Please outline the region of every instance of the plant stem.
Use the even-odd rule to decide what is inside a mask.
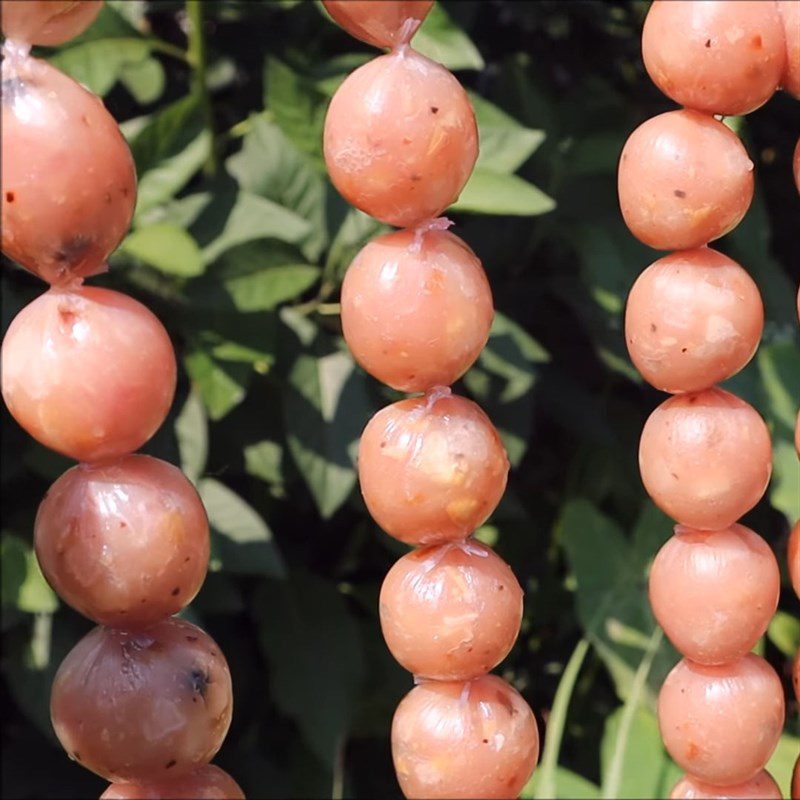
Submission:
[[[615,800],[618,796],[622,779],[627,745],[635,714],[641,703],[641,699],[652,664],[663,638],[662,628],[656,627],[651,636],[644,654],[631,683],[630,691],[625,703],[620,721],[611,761],[607,772],[604,776],[600,796],[609,800]]]
[[[157,38],[152,37],[147,39],[147,41],[152,50],[177,59],[185,63],[189,62],[187,55],[182,49],[169,43]]]
[[[192,68],[192,92],[197,96],[203,112],[206,127],[210,134],[211,142],[208,158],[204,166],[204,170],[207,175],[212,176],[216,174],[218,166],[215,131],[212,104],[206,81],[207,63],[206,45],[203,27],[203,19],[204,15],[203,0],[186,0],[186,9],[189,22],[187,58]]]
[[[589,649],[589,641],[583,637],[576,646],[563,673],[556,692],[547,724],[547,729],[541,763],[538,770],[538,782],[534,796],[536,798],[556,798],[556,770],[558,766],[558,758],[566,721],[567,712],[581,666]]]
[[[344,753],[345,747],[344,738],[343,736],[337,747],[333,765],[332,786],[331,796],[332,800],[342,800],[344,791]]]

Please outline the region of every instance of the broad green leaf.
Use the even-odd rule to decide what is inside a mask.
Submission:
[[[208,452],[208,424],[205,409],[197,391],[191,390],[188,394],[185,402],[180,412],[176,417],[174,425],[180,456],[182,470],[191,481],[196,483],[205,468]]]
[[[636,671],[655,625],[649,606],[646,590],[646,573],[648,564],[658,546],[656,542],[664,542],[670,534],[670,528],[661,522],[663,516],[648,503],[644,508],[631,541],[627,540],[619,526],[584,499],[574,499],[564,506],[557,533],[563,544],[576,582],[578,616],[587,636],[607,666],[622,700],[628,697]],[[662,641],[650,673],[644,698],[647,704],[653,705],[658,687],[669,668],[677,659],[672,648]]]
[[[275,363],[277,324],[276,316],[270,312],[242,313],[228,308],[195,306],[193,294],[187,293],[191,299],[189,307],[183,309],[183,326],[195,349],[204,351],[219,363],[220,367],[227,371],[229,366],[243,366],[265,375]],[[237,379],[243,373],[235,372],[230,375]]]
[[[248,446],[244,449],[245,467],[247,472],[270,484],[277,484],[282,482],[283,447],[279,443],[269,440],[263,440]]]
[[[192,236],[183,229],[169,223],[157,223],[150,226],[139,228],[128,235],[121,245],[123,251],[162,272],[180,277],[190,277],[202,274],[205,267],[200,249]]]
[[[540,766],[534,773],[528,784],[524,787],[519,797],[523,800],[531,800],[535,798],[545,800],[552,798],[563,798],[567,800],[598,800],[600,796],[600,790],[598,786],[580,775],[562,767],[556,767],[554,771],[554,791],[542,792],[543,773]]]
[[[479,130],[480,148],[476,168],[507,174],[514,173],[536,150],[546,137],[544,131],[527,128],[499,108],[475,93],[470,92],[469,96],[475,112]]]
[[[514,400],[523,395],[529,390],[533,383],[531,366],[548,362],[550,357],[546,350],[518,324],[502,313],[496,312],[490,332],[487,344],[479,359],[484,368],[505,379],[506,386],[500,399],[506,401]]]
[[[466,34],[453,22],[440,3],[435,3],[423,23],[414,36],[413,41],[414,49],[426,56],[442,64],[451,70],[469,69],[480,70],[484,68],[485,64],[478,50]]]
[[[792,773],[800,751],[800,738],[788,733],[784,733],[765,768],[773,777],[784,792],[784,797],[789,798],[788,790],[791,784]]]
[[[303,153],[310,157],[318,169],[325,169],[322,154],[322,135],[327,103],[327,96],[314,86],[312,81],[296,72],[283,62],[273,57],[268,57],[265,64],[265,106],[273,116],[278,126],[288,139]]]
[[[800,350],[795,344],[787,342],[767,344],[759,348],[757,355],[757,362],[764,392],[767,402],[767,410],[770,418],[783,427],[789,437],[793,434],[798,413],[800,409]]]
[[[673,785],[680,777],[682,772],[669,757],[662,743],[655,713],[639,705],[633,717],[632,728],[628,737],[619,793],[608,797],[626,798],[667,797]],[[601,773],[606,774],[616,750],[623,709],[619,708],[608,717],[600,747],[601,763]]]
[[[298,255],[293,249],[282,246],[280,242],[261,240],[248,242],[232,248],[220,256],[214,265],[211,277],[216,288],[220,283],[238,311],[245,312],[271,310],[288,300],[295,299],[316,283],[320,274],[320,267],[297,262]]]
[[[769,491],[770,500],[774,508],[784,513],[791,525],[800,518],[800,465],[793,444],[787,439],[778,439],[773,444],[773,473]]]
[[[612,227],[601,221],[578,225],[575,230],[575,245],[581,256],[581,271],[596,303],[609,315],[619,317],[624,307],[625,299],[637,275],[647,264],[637,258],[638,254],[626,248],[627,240],[632,238],[626,229],[615,223]]]
[[[563,286],[563,299],[571,305],[585,327],[600,360],[612,370],[635,382],[641,382],[641,377],[632,365],[624,343],[622,313],[626,297],[638,274],[653,259],[651,252],[633,238],[616,212],[611,215],[594,216],[591,222],[580,221],[569,224],[565,231],[580,258],[580,282],[571,281]]]
[[[538,188],[518,176],[497,173],[479,167],[473,173],[456,202],[450,207],[450,211],[519,216],[534,216],[544,214],[555,208],[555,202]]]
[[[212,420],[219,420],[244,399],[246,392],[246,386],[250,370],[247,365],[233,363],[222,366],[207,350],[196,347],[189,350],[184,357],[184,363],[189,376],[199,392]]]
[[[324,273],[325,278],[338,284],[342,279],[346,270],[359,251],[368,241],[390,230],[389,226],[382,223],[355,208],[350,208],[344,218],[331,243],[328,253]]]
[[[275,239],[302,247],[311,229],[311,224],[297,214],[265,198],[242,191],[237,193],[231,186],[215,192],[211,201],[203,210],[192,226],[191,230],[203,247],[203,256],[205,263],[210,264],[222,254],[238,245],[260,239]]]
[[[797,312],[795,303],[797,288],[790,279],[789,275],[771,255],[770,237],[772,228],[762,189],[757,183],[755,194],[747,213],[739,225],[722,239],[724,251],[747,269],[759,287],[765,306],[765,316],[772,324],[773,330],[779,330],[779,326],[784,326],[789,330],[794,330],[797,323]]]
[[[284,309],[282,316],[287,334],[294,329],[297,342],[283,395],[284,419],[289,450],[311,492],[321,515],[330,518],[348,497],[356,482],[353,452],[369,411],[364,374],[356,368],[348,352],[338,349],[329,336],[321,331],[312,331],[308,340],[308,320],[299,320],[292,310]]]
[[[305,264],[289,264],[265,268],[247,275],[239,275],[225,279],[223,283],[237,308],[242,311],[248,311],[272,309],[282,302],[297,297],[317,282],[320,272],[318,267]]]
[[[198,483],[198,490],[207,512],[212,529],[212,565],[226,572],[261,575],[273,578],[283,578],[286,572],[282,557],[273,539],[272,533],[262,518],[244,499],[222,483],[212,478],[203,478]]]
[[[166,80],[164,69],[159,61],[152,57],[144,60],[125,65],[120,72],[120,80],[138,102],[142,105],[152,103],[160,98],[165,88]]]
[[[327,244],[327,236],[325,210],[325,187],[323,178],[307,156],[300,152],[275,123],[269,120],[263,115],[254,115],[249,118],[252,126],[244,138],[241,151],[227,159],[226,167],[243,189],[272,201],[297,213],[311,224],[308,246],[309,258],[316,259]]]
[[[793,658],[800,648],[800,620],[796,616],[781,610],[778,610],[768,626],[767,635],[770,640],[787,658]]]
[[[496,313],[488,341],[476,364],[464,377],[467,388],[489,415],[498,429],[505,445],[512,465],[519,463],[527,449],[530,433],[533,408],[531,393],[536,377],[536,365],[549,360],[548,354],[523,328],[501,313]]]
[[[152,116],[131,141],[131,148],[136,163],[139,179],[135,222],[147,224],[142,218],[147,211],[172,198],[200,169],[208,157],[211,145],[211,135],[204,129],[202,116],[196,95],[188,95],[173,103]]]
[[[138,30],[145,21],[147,0],[107,0],[107,5],[125,20],[128,24]]]
[[[142,63],[150,54],[152,45],[144,38],[114,38],[112,39],[99,39],[74,45],[61,50],[50,58],[51,63],[96,94],[105,96],[130,66]]]
[[[42,575],[34,552],[23,540],[13,535],[4,533],[0,542],[0,565],[2,565],[2,605],[12,605],[25,613],[51,613],[57,610],[59,604],[58,599]]]
[[[328,98],[332,97],[349,74],[372,59],[373,54],[361,52],[359,53],[344,53],[321,62],[316,62],[310,65],[313,75],[314,87]]]
[[[174,197],[201,168],[207,160],[211,145],[211,137],[208,131],[204,130],[198,133],[185,147],[171,156],[167,157],[140,177],[138,187],[137,202],[134,223],[138,223],[140,216],[150,209]]]
[[[363,677],[363,656],[356,623],[348,611],[343,598],[330,581],[295,572],[290,582],[263,581],[255,596],[251,608],[259,622],[259,641],[269,665],[270,693],[281,710],[295,720],[312,750],[330,770],[347,734],[354,705],[359,696]]]
[[[197,95],[190,94],[168,105],[149,117],[147,123],[131,141],[131,150],[137,167],[137,171],[140,175],[147,172],[169,156],[174,155],[195,137],[202,127],[202,118]]]

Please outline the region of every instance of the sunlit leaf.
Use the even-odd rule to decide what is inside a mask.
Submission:
[[[266,577],[281,578],[285,576],[285,567],[270,530],[262,518],[244,499],[222,483],[212,478],[202,478],[198,484],[198,490],[207,512],[212,529],[212,563],[217,562],[218,567],[227,572],[262,575]]]
[[[547,213],[555,208],[555,202],[538,188],[518,176],[498,173],[477,167],[456,201],[449,210],[463,212],[523,216],[534,216]]]

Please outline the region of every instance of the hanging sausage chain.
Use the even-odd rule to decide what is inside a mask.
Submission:
[[[649,595],[655,617],[683,658],[666,678],[658,700],[659,725],[666,748],[686,774],[672,790],[671,798],[781,798],[780,788],[764,769],[782,734],[785,712],[781,680],[769,664],[751,651],[766,630],[779,601],[780,577],[777,561],[762,537],[736,521],[762,499],[771,475],[772,453],[768,426],[749,404],[715,385],[738,373],[753,357],[762,334],[764,315],[759,289],[741,265],[707,245],[737,226],[750,205],[754,188],[754,166],[736,134],[721,121],[722,116],[747,114],[764,104],[779,87],[800,98],[800,2],[653,1],[641,35],[644,64],[653,82],[682,108],[649,119],[633,132],[622,150],[617,180],[622,214],[633,236],[655,249],[674,251],[651,264],[636,280],[627,303],[625,333],[630,356],[643,377],[656,388],[672,394],[646,421],[638,451],[643,484],[655,503],[677,522],[673,536],[656,555],[649,578]],[[800,576],[796,527],[789,559],[796,590]]]
[[[178,468],[156,458],[134,454],[161,426],[174,398],[177,365],[169,336],[159,320],[142,304],[119,292],[83,285],[83,279],[107,270],[106,260],[128,230],[136,201],[136,178],[133,159],[120,130],[100,99],[52,66],[29,55],[30,45],[57,45],[83,32],[99,14],[103,1],[3,0],[2,127],[2,252],[50,284],[50,289],[21,310],[9,327],[2,345],[2,396],[20,426],[43,445],[80,462],[54,482],[40,505],[34,525],[35,552],[47,581],[67,604],[99,624],[69,652],[56,674],[51,695],[52,726],[71,759],[112,782],[102,798],[244,798],[232,777],[209,762],[221,746],[232,719],[232,687],[228,664],[215,642],[200,628],[174,616],[194,598],[206,575],[210,550],[207,514],[194,487]]]
[[[465,90],[446,68],[414,51],[408,44],[433,1],[365,2],[323,0],[328,13],[349,33],[371,44],[391,49],[350,74],[332,98],[324,126],[324,154],[331,180],[346,200],[362,211],[401,230],[377,237],[361,249],[345,274],[341,296],[341,317],[345,340],[358,363],[375,378],[400,391],[425,394],[396,402],[377,413],[364,429],[357,455],[361,492],[373,518],[389,535],[418,548],[403,556],[387,574],[380,593],[379,614],[385,641],[397,661],[414,675],[415,686],[401,702],[392,722],[392,753],[400,787],[408,798],[516,798],[534,770],[539,750],[537,725],[530,707],[510,684],[488,672],[505,658],[517,638],[521,622],[523,591],[508,565],[471,535],[496,507],[505,489],[509,463],[496,429],[476,403],[452,394],[449,386],[471,366],[486,343],[493,316],[491,290],[479,259],[439,215],[454,202],[472,172],[479,151],[475,117]]]

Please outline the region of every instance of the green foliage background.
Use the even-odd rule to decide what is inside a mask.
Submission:
[[[312,0],[189,3],[153,0],[111,0],[96,24],[78,39],[43,55],[103,96],[131,143],[139,174],[139,199],[133,228],[99,283],[133,294],[156,311],[170,331],[182,366],[174,411],[146,451],[180,465],[199,488],[213,525],[213,556],[208,581],[185,615],[211,632],[227,654],[235,682],[235,721],[218,760],[253,797],[398,797],[387,742],[392,711],[412,682],[384,649],[376,614],[380,580],[404,548],[375,528],[357,491],[353,460],[356,438],[373,412],[397,397],[354,366],[340,335],[337,301],[342,274],[359,247],[383,227],[345,205],[326,179],[319,141],[327,102],[346,73],[376,54],[338,29]],[[497,318],[487,350],[457,388],[482,404],[501,431],[513,464],[507,496],[478,535],[511,563],[527,593],[520,641],[498,670],[524,693],[548,734],[541,765],[524,797],[664,797],[679,773],[660,746],[654,712],[657,687],[677,657],[655,627],[646,602],[646,570],[671,525],[644,496],[635,456],[640,428],[662,396],[642,383],[628,361],[621,330],[625,296],[637,274],[657,256],[626,232],[616,203],[615,168],[624,139],[637,124],[672,105],[648,82],[637,48],[646,2],[441,0],[415,40],[420,49],[453,69],[473,95],[483,146],[475,175],[448,216],[483,260],[495,293]],[[90,624],[55,599],[37,569],[30,547],[35,510],[49,483],[70,465],[25,437],[4,409],[2,423],[2,796],[7,797],[97,797],[104,783],[67,760],[51,732],[47,706],[53,670]],[[768,496],[745,520],[768,539],[783,563],[789,523],[800,517],[800,470],[790,441],[800,394],[800,336],[794,306],[800,268],[797,226],[800,203],[790,175],[791,154],[800,126],[799,105],[781,94],[746,120],[727,120],[742,135],[758,168],[758,192],[746,220],[718,246],[749,269],[763,292],[768,320],[762,347],[753,362],[729,384],[764,414],[775,437],[775,470]],[[790,657],[800,641],[797,607],[785,577],[780,611],[759,649],[783,677],[789,700],[786,733],[770,767],[786,793],[790,768],[800,745],[796,704],[789,688]],[[9,264],[2,274],[2,329],[43,286]]]

